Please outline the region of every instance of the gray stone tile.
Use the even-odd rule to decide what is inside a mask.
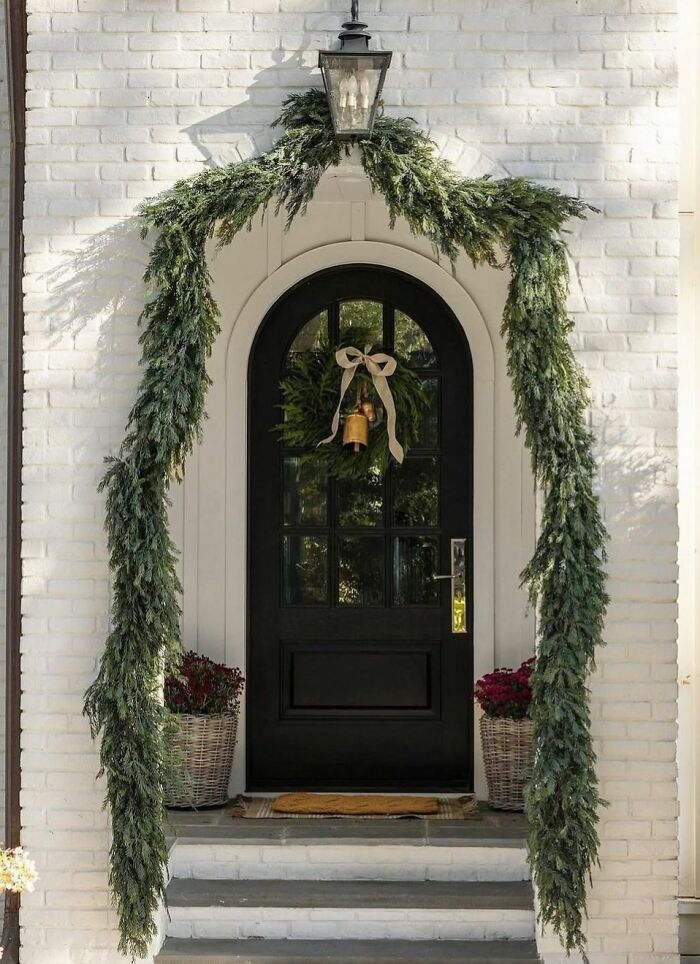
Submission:
[[[522,846],[528,828],[524,815],[485,810],[480,820],[446,821],[415,819],[358,820],[348,819],[254,819],[232,818],[228,807],[212,811],[188,812],[170,812],[165,832],[182,843],[220,843],[224,841],[256,844],[276,842],[377,844],[381,843],[444,846]]]
[[[156,959],[157,964],[269,964],[316,964],[320,961],[333,961],[337,964],[436,964],[440,962],[467,962],[471,964],[515,964],[519,962],[536,962],[538,958],[535,943],[527,941],[426,941],[414,942],[387,940],[376,941],[348,940],[327,941],[319,940],[191,940],[168,938]]]
[[[286,826],[285,839],[297,842],[341,843],[345,842],[354,843],[362,842],[375,843],[386,841],[393,843],[424,843],[426,838],[426,820],[369,820],[333,819],[295,820],[283,821]]]
[[[523,825],[488,823],[480,821],[426,821],[427,842],[434,846],[455,846],[466,845],[510,847],[522,847],[527,833],[527,828]]]
[[[533,910],[532,886],[526,881],[389,881],[243,880],[176,878],[168,884],[167,899],[172,907],[229,907],[346,908],[475,909]]]

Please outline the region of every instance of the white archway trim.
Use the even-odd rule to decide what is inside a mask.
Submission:
[[[281,265],[251,294],[233,323],[226,354],[231,355],[231,344],[238,330],[254,321],[256,331],[267,313],[281,296],[296,284],[319,271],[350,264],[368,264],[399,270],[421,281],[442,297],[462,324],[471,350],[475,381],[495,381],[495,362],[494,349],[485,321],[468,291],[439,264],[401,246],[375,241],[347,241],[323,245],[303,253]]]
[[[226,652],[229,663],[245,666],[247,533],[247,400],[248,362],[256,334],[271,307],[293,286],[319,271],[348,264],[369,264],[401,271],[429,286],[445,301],[461,324],[470,345],[474,372],[474,511],[473,530],[475,567],[474,574],[474,678],[492,670],[494,663],[494,611],[495,589],[494,558],[495,534],[494,444],[495,432],[495,354],[486,324],[468,291],[440,265],[410,250],[383,242],[349,241],[322,245],[279,266],[252,292],[235,319],[224,319],[224,328],[231,326],[226,352],[226,517],[225,521],[226,557]],[[475,746],[476,792],[482,796],[486,788],[480,754]],[[243,760],[240,752],[234,780],[241,787]]]

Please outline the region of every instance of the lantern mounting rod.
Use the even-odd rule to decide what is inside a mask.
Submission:
[[[343,24],[343,29],[339,36],[341,43],[341,50],[349,52],[360,53],[369,48],[369,41],[372,37],[367,30],[367,24],[359,19],[359,0],[352,0],[351,9],[351,19]]]

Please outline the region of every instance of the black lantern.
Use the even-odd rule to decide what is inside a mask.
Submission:
[[[327,95],[336,136],[341,139],[360,139],[369,137],[373,128],[380,96],[392,55],[391,51],[371,51],[368,46],[371,36],[367,31],[367,24],[359,21],[358,0],[352,0],[351,20],[343,24],[343,31],[338,35],[341,42],[339,50],[319,51],[319,63]]]

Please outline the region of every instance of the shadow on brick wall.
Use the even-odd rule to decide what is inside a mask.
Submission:
[[[299,49],[290,55],[281,50],[272,51],[273,66],[258,70],[252,83],[244,89],[227,89],[226,93],[234,100],[240,98],[224,110],[184,129],[193,144],[201,154],[204,164],[209,167],[216,167],[250,158],[271,147],[280,131],[273,127],[283,101],[288,94],[320,85],[320,76],[315,68],[316,50]],[[312,66],[310,55],[314,58]]]

